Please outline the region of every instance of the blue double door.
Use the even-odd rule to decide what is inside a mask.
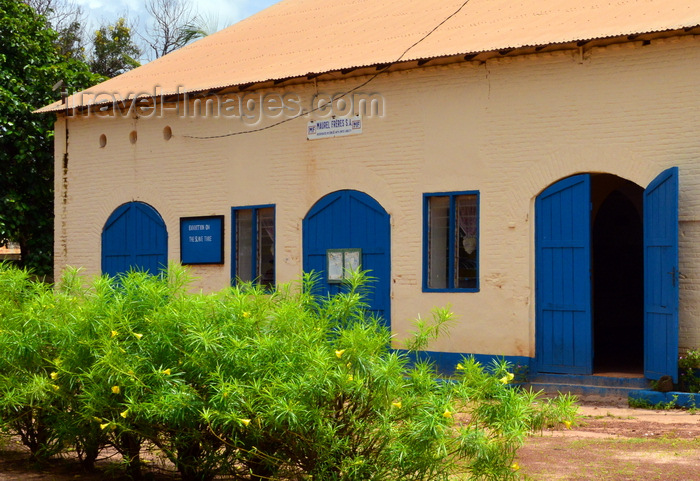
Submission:
[[[359,269],[368,271],[373,280],[370,284],[367,301],[372,314],[383,319],[388,327],[390,322],[390,216],[377,201],[365,193],[353,190],[340,190],[327,195],[314,204],[303,220],[303,271],[308,272],[313,271],[319,275],[318,292],[322,294],[336,294],[344,288],[343,284],[337,281],[337,276],[329,268],[329,260],[334,255],[342,261],[342,255],[359,255]]]
[[[541,193],[536,200],[536,345],[537,371],[542,372],[573,374],[592,374],[594,369],[594,347],[592,291],[593,270],[591,237],[592,223],[591,175],[583,174],[561,180]],[[678,168],[671,168],[660,174],[643,192],[643,301],[643,357],[645,378],[656,379],[664,375],[677,376],[678,328]],[[628,339],[623,335],[615,341],[623,345]]]

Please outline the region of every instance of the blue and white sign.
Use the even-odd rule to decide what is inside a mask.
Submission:
[[[223,234],[224,216],[209,216],[205,217],[189,217],[180,219],[181,259],[181,264],[221,264],[224,262],[223,241]]]
[[[312,140],[335,137],[353,135],[362,133],[362,120],[360,116],[349,117],[326,119],[322,120],[310,121],[307,126],[307,139]]]

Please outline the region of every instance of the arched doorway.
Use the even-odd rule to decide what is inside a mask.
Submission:
[[[129,202],[118,207],[110,216],[103,227],[102,236],[102,272],[111,276],[116,276],[124,273],[131,269],[137,269],[146,271],[152,274],[156,274],[167,266],[167,243],[168,237],[166,225],[158,212],[150,205],[140,202]]]
[[[327,195],[317,201],[307,214],[303,221],[303,268],[305,272],[314,271],[320,275],[319,291],[333,294],[339,292],[342,285],[338,280],[332,266],[336,258],[342,267],[357,258],[361,269],[370,271],[369,275],[377,279],[370,286],[369,301],[371,313],[383,318],[387,325],[390,326],[390,216],[380,204],[369,195],[355,190],[342,190]]]
[[[636,184],[611,175],[593,175],[591,181],[593,207],[592,218],[592,251],[593,338],[594,372],[624,372],[641,374],[643,370],[644,297],[643,224],[642,200],[643,189]]]
[[[652,380],[666,374],[677,376],[678,323],[678,168],[672,168],[663,172],[645,189],[626,180],[609,174],[581,174],[563,179],[548,187],[537,197],[535,205],[536,349],[537,371],[567,374],[592,374],[596,372],[618,372],[643,373]]]

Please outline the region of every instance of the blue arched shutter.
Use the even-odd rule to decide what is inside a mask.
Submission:
[[[102,234],[102,272],[111,276],[116,276],[132,269],[144,270],[154,275],[167,266],[167,244],[168,236],[166,226],[161,216],[154,208],[147,204],[139,202],[130,202],[119,207],[111,214],[104,226]]]
[[[333,294],[338,292],[341,286],[327,282],[327,249],[361,249],[361,269],[372,271],[368,274],[377,280],[370,285],[369,303],[371,311],[376,315],[381,317],[390,325],[390,216],[379,203],[367,194],[352,190],[344,190],[329,194],[318,201],[309,211],[303,222],[303,267],[305,272],[315,271],[321,275],[320,290]]]

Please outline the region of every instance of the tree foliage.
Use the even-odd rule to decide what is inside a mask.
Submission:
[[[84,43],[84,31],[80,20],[73,20],[68,23],[60,27],[57,31],[58,35],[57,44],[60,54],[65,57],[81,61],[86,61],[86,49]]]
[[[148,15],[142,24],[123,14],[123,26],[129,29],[128,35],[132,42],[123,41],[123,35],[118,42],[112,38],[111,31],[119,26],[120,21],[103,24],[93,35],[86,35],[85,26],[88,20],[84,8],[73,0],[20,0],[30,6],[40,15],[45,16],[53,29],[59,34],[56,42],[62,55],[83,60],[89,57],[101,73],[108,72],[112,76],[117,72],[133,69],[133,62],[143,58],[151,60],[161,57],[197,39],[215,32],[223,28],[216,18],[205,20],[197,11],[191,0],[148,0],[143,4]],[[105,68],[108,57],[117,68]],[[124,68],[118,69],[119,62]],[[123,56],[119,55],[119,48]]]
[[[85,34],[83,26],[86,22],[86,16],[82,6],[67,0],[22,0],[28,5],[33,8],[37,14],[45,17],[48,23],[58,34],[55,42],[61,55],[68,58],[84,61],[86,52],[85,43]]]
[[[37,274],[49,274],[52,268],[53,244],[53,117],[32,114],[35,109],[60,99],[61,91],[51,88],[62,80],[66,88],[74,90],[85,88],[98,80],[83,63],[71,57],[62,56],[56,45],[58,34],[48,26],[46,18],[37,14],[31,7],[16,0],[0,0],[0,112],[0,165],[4,166],[0,180],[0,239],[10,239],[20,244],[23,265],[32,267]]]
[[[95,73],[111,78],[130,70],[140,65],[138,59],[141,53],[132,36],[132,30],[124,17],[117,19],[114,25],[104,25],[95,31],[93,39],[93,49],[89,62],[91,70]]]

